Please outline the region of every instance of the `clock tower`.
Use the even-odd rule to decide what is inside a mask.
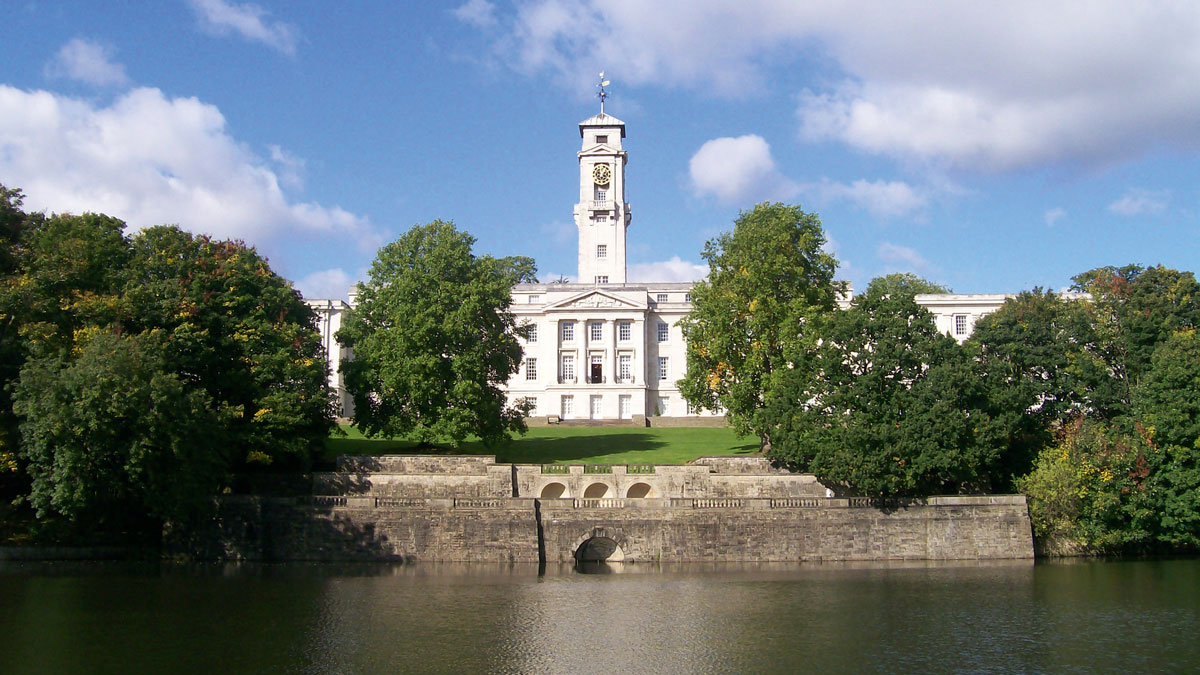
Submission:
[[[592,284],[622,284],[626,282],[626,232],[631,218],[629,206],[625,201],[625,169],[627,154],[622,148],[622,140],[625,136],[624,122],[604,112],[605,87],[608,83],[601,74],[599,97],[601,102],[600,113],[578,124],[583,145],[578,154],[580,177],[580,197],[574,209],[574,218],[578,229],[579,255],[578,267],[579,283]]]

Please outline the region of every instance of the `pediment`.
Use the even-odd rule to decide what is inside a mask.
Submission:
[[[547,306],[546,310],[573,309],[644,309],[645,307],[634,302],[602,291],[588,291]]]
[[[616,149],[609,145],[605,144],[598,144],[585,149],[580,152],[581,155],[605,154],[615,154],[617,153]]]

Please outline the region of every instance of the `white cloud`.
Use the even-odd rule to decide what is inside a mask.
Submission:
[[[652,282],[688,282],[701,280],[707,276],[709,270],[707,266],[682,260],[677,255],[667,261],[627,264],[627,278],[631,283]]]
[[[271,160],[280,168],[280,180],[286,187],[297,190],[303,189],[303,173],[305,166],[305,160],[294,155],[277,145],[268,145]]]
[[[848,184],[825,180],[820,183],[805,187],[804,191],[826,200],[846,200],[871,213],[878,217],[887,218],[909,215],[924,209],[928,203],[928,198],[906,183],[898,181],[870,181],[859,179]]]
[[[844,143],[866,152],[933,161],[975,169],[1006,169],[1060,162],[1099,164],[1137,157],[1159,148],[1192,149],[1200,146],[1200,87],[1193,86],[1200,67],[1200,3],[1106,3],[1089,5],[1084,12],[1074,3],[1027,0],[988,4],[939,1],[920,3],[848,3],[841,0],[810,0],[805,2],[696,0],[531,0],[485,29],[504,63],[523,73],[555,75],[565,86],[578,87],[602,68],[630,87],[649,84],[696,89],[722,96],[738,96],[765,89],[776,69],[807,70],[811,80],[831,83],[802,96],[798,125],[806,139]]]
[[[497,24],[495,6],[487,0],[470,0],[451,12],[460,20],[478,27],[485,28]]]
[[[155,88],[137,88],[119,97],[106,107],[44,91],[25,91],[0,84],[0,174],[6,184],[24,189],[27,209],[63,212],[99,211],[125,220],[133,229],[174,222],[189,230],[261,245],[301,235],[338,236],[368,249],[378,244],[378,236],[366,220],[339,207],[294,201],[281,189],[279,176],[248,148],[228,134],[221,111],[194,98],[168,98]]]
[[[1168,190],[1159,190],[1155,191],[1139,189],[1133,189],[1117,200],[1108,205],[1108,210],[1119,215],[1126,216],[1151,215],[1161,213],[1166,209],[1170,195]]]
[[[689,173],[695,192],[700,195],[709,194],[726,203],[749,203],[777,199],[787,199],[796,194],[797,186],[778,172],[768,144],[762,137],[755,135],[746,135],[734,138],[726,137],[706,141],[692,157],[689,163]]]
[[[293,283],[306,299],[339,299],[346,300],[351,285],[362,278],[362,274],[354,278],[341,267],[313,272]]]
[[[1046,225],[1052,227],[1067,216],[1067,212],[1062,207],[1056,207],[1046,211],[1043,216]]]
[[[878,244],[876,252],[877,257],[882,261],[888,273],[895,272],[927,273],[934,270],[934,266],[917,251],[912,248],[885,242]]]
[[[298,36],[296,29],[287,23],[267,20],[268,11],[251,3],[241,4],[230,3],[223,0],[188,0],[200,20],[202,29],[219,36],[235,33],[248,40],[262,43],[288,55],[294,55]]]
[[[46,67],[45,71],[48,76],[73,79],[97,86],[121,85],[127,83],[128,79],[123,65],[114,61],[111,49],[99,43],[80,38],[74,38],[62,46]]]

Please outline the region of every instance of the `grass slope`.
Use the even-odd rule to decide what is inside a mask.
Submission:
[[[701,456],[726,455],[749,455],[758,451],[758,439],[737,437],[730,428],[598,427],[577,427],[563,426],[535,427],[505,446],[489,449],[476,440],[469,440],[456,449],[447,447],[419,448],[415,442],[403,439],[367,439],[353,426],[342,426],[343,435],[334,435],[327,440],[323,460],[331,463],[338,455],[429,454],[496,455],[498,462],[540,464],[564,463],[605,464],[682,464]]]

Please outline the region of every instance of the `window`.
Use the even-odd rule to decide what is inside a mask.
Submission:
[[[663,322],[659,322],[657,325],[657,341],[661,343],[667,341],[669,336],[669,327],[667,323]]]
[[[619,417],[622,419],[627,419],[631,418],[631,396],[627,395],[621,395],[619,398]]]
[[[540,302],[540,295],[528,295],[528,304],[536,304]]]
[[[620,382],[631,382],[631,361],[632,363],[631,355],[626,354],[618,355],[618,377]]]
[[[537,412],[537,397],[530,396],[520,398],[519,402],[522,406],[526,415],[535,415]]]
[[[591,383],[604,383],[603,366],[603,355],[595,354],[590,356],[589,361],[588,381]]]
[[[574,356],[569,354],[564,354],[561,358],[561,378],[564,383],[575,381]]]
[[[533,381],[537,380],[537,359],[534,357],[527,357],[525,360],[525,377],[526,381]]]
[[[632,322],[626,321],[620,321],[618,324],[618,337],[620,341],[626,342],[631,340],[631,328]]]
[[[684,298],[684,302],[686,302],[690,303],[691,301],[691,296],[690,291],[689,293],[685,293]]]
[[[596,255],[597,259],[606,259],[607,255],[607,244],[598,244],[596,247]],[[599,219],[599,216],[596,218]]]
[[[686,406],[686,414],[690,416],[699,414],[699,409],[690,402]]]
[[[604,223],[608,222],[608,213],[598,213],[594,215],[593,221],[596,223]]]
[[[955,335],[965,335],[967,332],[967,319],[966,315],[954,315],[954,331]]]
[[[599,284],[608,284],[608,275],[598,275],[593,278],[595,279],[594,283]]]
[[[659,380],[668,380],[668,370],[669,362],[668,357],[658,357],[658,368]]]
[[[607,201],[607,190],[603,188],[596,187],[594,193],[594,197],[595,201]]]
[[[563,342],[569,342],[574,340],[574,329],[575,325],[573,321],[566,321],[561,324],[561,337]]]
[[[596,143],[601,144],[607,144],[608,140],[608,135],[596,135]]]
[[[573,417],[573,396],[569,395],[565,395],[561,397],[561,412],[560,417],[563,419],[569,419]]]
[[[664,293],[660,293],[656,295],[656,302],[663,303],[668,301],[668,294]]]
[[[603,323],[599,322],[593,322],[589,324],[589,341],[598,341],[602,340],[603,328]]]
[[[530,343],[537,343],[537,324],[529,324],[524,326],[526,342]]]
[[[658,414],[661,416],[665,416],[669,415],[669,397],[658,397]]]

